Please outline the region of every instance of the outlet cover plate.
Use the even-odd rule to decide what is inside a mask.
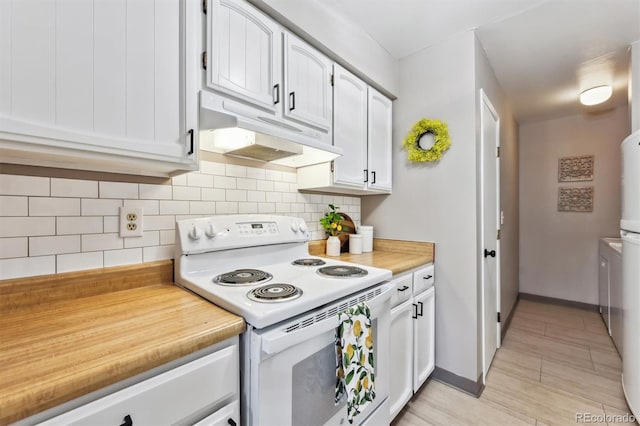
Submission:
[[[120,208],[120,237],[143,237],[143,209],[140,207],[124,206]]]

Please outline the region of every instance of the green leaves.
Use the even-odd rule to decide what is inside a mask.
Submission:
[[[330,212],[326,213],[325,216],[320,219],[320,223],[323,227],[331,236],[335,236],[342,232],[342,228],[341,224],[344,219],[341,214],[337,210],[340,208],[332,204],[329,204]]]

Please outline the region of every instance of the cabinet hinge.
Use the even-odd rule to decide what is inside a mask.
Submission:
[[[202,67],[205,71],[207,68],[207,53],[205,50],[202,54]]]
[[[202,0],[202,11],[206,16],[207,12],[207,0]]]
[[[331,86],[334,86],[334,74],[331,74],[330,77],[330,82]]]
[[[500,312],[497,312],[497,322],[500,323],[501,321],[501,317]]]
[[[500,148],[498,145],[497,150],[497,156],[499,159],[500,155]]]
[[[330,166],[330,170],[333,174],[334,170],[334,161],[331,161]]]
[[[497,231],[497,240],[500,240],[501,238],[501,231],[499,228]]]

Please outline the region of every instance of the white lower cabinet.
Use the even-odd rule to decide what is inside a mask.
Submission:
[[[433,265],[429,265],[391,280],[396,288],[391,300],[391,321],[390,356],[392,372],[390,380],[390,408],[391,420],[397,415],[412,396],[422,385],[433,371],[435,366],[435,294]]]
[[[230,345],[195,360],[179,366],[93,401],[45,421],[41,425],[125,425],[129,426],[171,424],[228,425],[240,424],[239,407],[239,358],[238,339],[234,338]]]

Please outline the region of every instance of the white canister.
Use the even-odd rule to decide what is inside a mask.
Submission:
[[[361,254],[363,251],[363,240],[362,235],[356,234],[349,234],[349,253],[352,254]]]
[[[367,252],[373,252],[373,226],[365,226],[363,225],[358,227],[358,234],[362,235],[362,251],[366,253]]]

